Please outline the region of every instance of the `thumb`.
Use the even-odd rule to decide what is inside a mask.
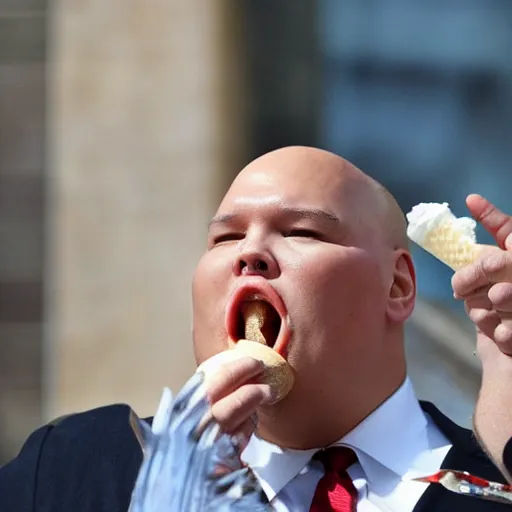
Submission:
[[[500,210],[493,204],[482,196],[476,194],[472,194],[467,197],[466,202],[468,208],[473,218],[481,224],[493,237],[502,249],[512,250],[512,216],[507,215]]]

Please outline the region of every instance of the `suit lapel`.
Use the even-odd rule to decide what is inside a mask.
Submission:
[[[420,402],[423,409],[431,418],[451,443],[452,447],[445,458],[441,466],[442,469],[450,469],[466,471],[472,474],[486,479],[505,483],[504,478],[494,465],[484,454],[471,431],[460,427],[445,416],[432,404],[427,402]],[[496,503],[459,495],[447,490],[439,484],[431,484],[419,500],[413,512],[452,512],[462,510],[466,512],[504,512],[511,509],[508,505]]]

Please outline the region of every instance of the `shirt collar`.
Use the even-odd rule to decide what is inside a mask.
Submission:
[[[398,390],[350,432],[333,444],[351,447],[356,452],[360,464],[370,484],[378,479],[384,469],[391,471],[400,479],[406,475],[410,477],[423,475],[432,469],[437,470],[438,457],[432,457],[431,443],[427,431],[428,421],[419,404],[409,378],[406,378]],[[242,455],[243,461],[250,466],[258,478],[263,489],[270,501],[300,472],[305,468],[318,449],[304,450],[294,450],[284,449],[253,436]]]

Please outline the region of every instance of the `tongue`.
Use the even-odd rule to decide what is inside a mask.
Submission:
[[[242,313],[245,321],[245,338],[250,341],[254,341],[266,345],[267,343],[262,331],[270,305],[263,301],[252,301],[244,304],[242,309]]]

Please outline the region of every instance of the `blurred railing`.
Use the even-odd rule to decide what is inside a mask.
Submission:
[[[410,374],[419,398],[434,402],[444,413],[463,426],[470,427],[473,408],[480,384],[481,374],[478,358],[474,355],[475,347],[475,331],[468,318],[438,303],[426,301],[420,298],[417,302],[415,311],[406,328],[406,347]]]

